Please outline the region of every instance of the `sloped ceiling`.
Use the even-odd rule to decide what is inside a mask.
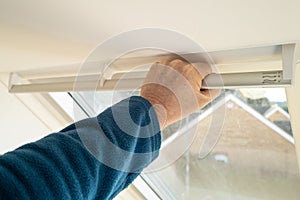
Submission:
[[[46,1],[32,0],[23,1],[13,0],[1,0],[0,5],[0,72],[4,72],[45,67],[81,62],[93,48],[106,39],[116,34],[138,28],[150,27],[172,29],[188,36],[200,44],[208,50],[218,50],[295,41],[300,41],[300,28],[299,24],[300,14],[300,0],[284,0],[249,0],[245,1],[235,0],[220,0],[162,1],[158,0],[146,1],[88,0],[51,0]]]

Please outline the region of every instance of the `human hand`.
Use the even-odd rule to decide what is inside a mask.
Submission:
[[[201,63],[191,64],[181,59],[170,58],[158,63],[154,63],[148,73],[141,90],[141,96],[149,101],[155,109],[159,122],[161,130],[162,129],[171,124],[182,119],[193,112],[203,107],[220,94],[220,90],[215,90],[201,89],[203,79],[209,74],[211,73],[211,68],[209,64]]]

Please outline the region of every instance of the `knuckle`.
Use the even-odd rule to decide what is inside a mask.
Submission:
[[[174,66],[178,65],[181,65],[185,63],[183,60],[179,59],[173,59],[175,60],[171,61],[170,65],[176,65]]]

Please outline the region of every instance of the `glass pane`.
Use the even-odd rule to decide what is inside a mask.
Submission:
[[[199,121],[198,126],[198,133],[189,149],[177,160],[164,169],[144,175],[145,179],[156,189],[163,199],[273,199],[300,199],[300,181],[299,172],[289,119],[286,101],[282,102],[274,102],[274,99],[262,98],[253,99],[245,97],[243,93],[238,90],[226,90],[226,98],[222,105],[225,110],[225,116],[224,121],[218,123],[224,123],[219,139],[210,154],[203,158],[199,158],[199,151],[204,137],[203,135],[209,127],[212,114]],[[219,107],[213,112],[218,112]],[[255,93],[264,91],[262,90]]]
[[[203,109],[192,114],[185,119],[166,128],[163,132],[163,148],[160,157],[174,157],[154,172],[143,173],[143,177],[162,199],[281,199],[300,199],[300,179],[295,150],[284,91],[283,89],[245,89],[243,90],[226,90],[214,103],[210,104]],[[113,103],[132,95],[138,95],[138,92],[128,92],[85,92],[74,95],[83,102],[83,108],[91,104],[90,109],[94,116]],[[213,138],[216,143],[211,143],[211,148],[208,154],[201,154],[203,143],[210,134],[217,134]],[[213,116],[221,112],[222,120],[215,120]],[[215,133],[211,131],[219,125],[222,129],[217,129]],[[184,147],[184,151],[178,154],[179,147]],[[192,129],[196,134],[189,135]]]

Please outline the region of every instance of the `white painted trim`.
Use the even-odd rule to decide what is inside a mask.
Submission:
[[[143,196],[148,200],[162,200],[159,197],[151,188],[139,175],[133,182],[132,184],[136,187],[136,189],[140,191]]]
[[[276,107],[276,105],[272,105],[264,114],[264,117],[267,118],[268,118],[276,112],[278,110],[274,107]]]
[[[49,95],[65,112],[71,119],[74,119],[73,106],[73,101],[67,93],[63,92],[64,93],[49,93]]]
[[[298,162],[298,166],[300,166],[300,127],[299,123],[300,115],[299,109],[300,109],[299,103],[300,101],[300,92],[299,94],[300,88],[300,61],[298,61],[294,73],[295,71],[295,81],[293,87],[287,88],[286,89],[287,99],[288,101],[289,111],[291,118],[290,118],[293,134],[295,141],[295,148],[297,156]],[[297,59],[300,59],[300,49],[298,45],[298,55]]]
[[[289,114],[276,104],[274,105],[272,105],[271,108],[268,109],[264,114],[265,118],[269,118],[271,116],[277,111],[279,112],[289,119],[290,119],[290,118]]]

